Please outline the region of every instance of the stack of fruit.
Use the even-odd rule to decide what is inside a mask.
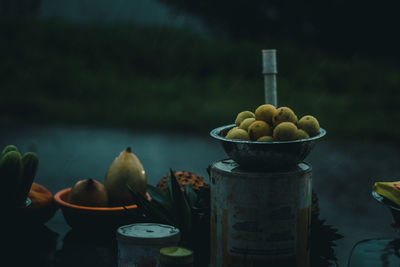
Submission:
[[[0,156],[0,177],[3,189],[0,195],[1,202],[4,206],[12,208],[21,207],[25,207],[27,198],[37,171],[39,162],[38,157],[35,152],[26,152],[23,156],[15,145],[8,145],[3,150]]]
[[[314,116],[308,115],[304,116],[299,119],[290,107],[281,107],[277,108],[270,104],[264,104],[256,108],[254,113],[251,111],[243,111],[237,114],[235,122],[236,126],[229,130],[225,137],[229,139],[233,139],[257,141],[267,142],[276,141],[286,141],[310,138],[310,137],[318,135],[320,132],[320,126],[318,121]]]

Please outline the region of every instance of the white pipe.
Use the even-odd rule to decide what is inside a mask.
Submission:
[[[276,108],[278,104],[277,101],[277,85],[276,78],[277,70],[276,53],[276,49],[270,49],[266,50],[262,50],[263,71],[264,77],[264,87],[265,103],[268,104],[273,104]]]

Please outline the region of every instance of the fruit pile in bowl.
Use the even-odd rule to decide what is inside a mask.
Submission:
[[[313,148],[316,140],[324,136],[327,132],[320,125],[316,117],[310,115],[306,115],[299,118],[290,107],[281,107],[277,108],[269,104],[262,104],[253,112],[248,110],[239,112],[236,116],[235,123],[223,126],[213,129],[209,134],[220,142],[227,155],[242,167],[254,169],[289,169],[295,167],[307,157]]]
[[[61,190],[54,195],[55,201],[61,209],[66,222],[73,228],[88,229],[112,229],[121,225],[132,223],[140,219],[137,210],[137,206],[134,202],[131,195],[130,189],[148,198],[146,190],[147,186],[147,180],[144,168],[137,156],[128,148],[119,154],[110,165],[105,175],[104,184],[97,180],[92,178],[79,180],[71,187]]]

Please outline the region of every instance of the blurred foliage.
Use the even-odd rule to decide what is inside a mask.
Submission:
[[[10,17],[27,18],[31,18],[36,16],[40,7],[42,3],[42,0],[0,0],[0,17]]]
[[[237,42],[201,37],[182,30],[159,27],[78,25],[51,21],[25,20],[0,20],[0,121],[20,119],[30,122],[71,123],[77,124],[193,131],[206,131],[224,124],[233,123],[237,113],[243,110],[253,110],[264,101],[261,49],[276,48],[278,52],[278,97],[280,106],[289,106],[300,116],[311,114],[318,118],[322,127],[328,130],[328,138],[350,138],[362,140],[400,140],[400,114],[398,105],[400,78],[397,64],[388,60],[353,58],[332,56],[319,50],[299,48],[292,43],[283,41]]]
[[[370,0],[355,0],[351,1],[341,0],[329,0],[325,1],[311,0],[306,1],[282,0],[253,0],[250,5],[247,0],[223,0],[215,1],[211,0],[195,1],[171,0],[159,0],[169,5],[178,13],[187,12],[202,20],[205,25],[216,34],[237,40],[252,40],[263,41],[272,39],[290,41],[302,46],[316,48],[340,55],[365,55],[386,56],[399,58],[400,54],[397,48],[400,44],[395,35],[399,21],[395,4],[386,3],[380,3]]]

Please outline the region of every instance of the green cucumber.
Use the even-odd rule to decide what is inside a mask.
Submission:
[[[17,198],[19,190],[20,179],[22,175],[22,159],[21,154],[17,151],[8,151],[0,160],[0,176],[1,184],[3,189],[1,194],[1,199],[6,206],[15,206],[19,204]]]
[[[11,151],[15,151],[19,152],[18,148],[14,145],[7,145],[2,151],[2,152],[0,156],[1,159],[6,153]]]
[[[19,196],[18,198],[21,204],[25,202],[28,195],[33,182],[37,172],[39,161],[37,154],[33,152],[26,152],[22,157],[22,173],[21,178],[19,184]]]

